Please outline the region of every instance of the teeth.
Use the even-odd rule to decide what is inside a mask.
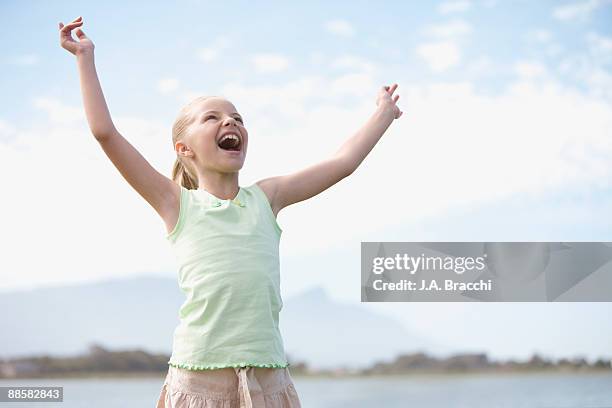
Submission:
[[[227,134],[220,139],[219,143],[223,142],[226,139],[230,138],[236,141],[238,141],[240,140],[237,135],[233,134]]]

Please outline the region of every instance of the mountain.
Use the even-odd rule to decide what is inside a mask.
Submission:
[[[38,354],[71,355],[87,352],[89,345],[93,343],[101,344],[110,349],[139,348],[152,352],[171,353],[172,335],[178,321],[178,310],[184,299],[175,279],[152,276],[142,276],[134,278],[110,280],[86,284],[0,293],[0,320],[4,326],[0,338],[0,359]],[[431,349],[432,345],[429,341],[405,330],[401,324],[385,316],[371,312],[365,304],[349,305],[333,301],[321,287],[315,287],[285,300],[280,320],[286,351],[291,361],[302,361],[313,367],[328,368],[339,366],[350,368],[364,366],[384,359],[389,361],[401,352]]]
[[[141,347],[154,352],[165,352],[171,349],[172,342],[171,334],[178,321],[177,312],[184,298],[175,280],[156,277],[137,277],[128,279],[117,279],[71,286],[43,288],[26,291],[0,293],[0,319],[5,327],[0,338],[0,356],[18,356],[39,353],[69,355],[79,352],[86,352],[89,343],[100,343],[110,348]]]
[[[386,316],[369,311],[367,304],[346,304],[334,302],[321,287],[315,287],[291,298],[284,305],[280,324],[284,339],[286,352],[299,361],[307,361],[315,368],[329,368],[342,366],[346,368],[360,368],[382,360],[391,360],[399,353],[426,350],[439,351],[439,347],[427,339],[408,331],[398,322]]]

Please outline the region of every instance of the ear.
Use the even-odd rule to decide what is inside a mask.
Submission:
[[[175,148],[176,152],[180,155],[184,156],[185,157],[192,157],[193,155],[193,151],[186,145],[182,142],[180,142],[180,141],[176,143]]]

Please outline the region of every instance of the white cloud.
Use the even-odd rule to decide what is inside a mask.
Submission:
[[[446,23],[440,24],[436,24],[426,27],[425,28],[425,33],[437,37],[454,37],[471,33],[472,31],[472,26],[464,20],[460,19],[455,19]]]
[[[609,100],[612,100],[612,76],[609,71],[603,69],[598,67],[591,70],[585,73],[584,78],[592,93],[595,95],[606,98]]]
[[[526,31],[523,37],[527,44],[530,46],[536,47],[534,51],[553,57],[559,55],[563,51],[563,47],[559,44],[553,41],[554,34],[550,31],[542,28],[538,28]]]
[[[336,19],[334,20],[330,20],[325,23],[325,28],[330,32],[336,35],[340,36],[349,37],[354,35],[354,31],[353,27],[350,22],[340,19]]]
[[[609,71],[609,66],[612,62],[612,38],[604,36],[591,32],[585,36],[586,47],[582,47],[582,51],[575,52],[564,57],[560,62],[558,66],[558,71],[568,79],[586,85],[588,91],[591,95],[602,98],[612,102],[612,76]]]
[[[583,21],[587,19],[593,11],[605,2],[601,0],[589,0],[587,1],[583,1],[565,4],[561,6],[554,8],[553,13],[554,18],[564,21]]]
[[[441,42],[436,42],[423,44],[417,47],[416,51],[428,64],[433,71],[438,72],[444,71],[458,64],[461,59],[460,51],[457,45],[451,41],[445,41]]]
[[[443,14],[447,14],[467,11],[471,6],[471,2],[466,0],[459,0],[457,1],[449,1],[442,3],[438,5],[438,11]]]
[[[64,124],[73,124],[82,121],[85,117],[85,113],[83,107],[73,106],[68,106],[64,104],[59,100],[45,97],[37,97],[33,99],[33,106],[46,112],[49,118],[52,122]]]
[[[461,50],[457,42],[452,38],[468,34],[472,31],[471,25],[462,19],[454,19],[445,23],[427,26],[422,30],[426,35],[438,37],[439,40],[418,45],[416,49],[417,54],[426,61],[429,66],[433,71],[438,72],[445,71],[461,62]]]
[[[159,92],[163,94],[167,94],[172,92],[178,89],[179,85],[179,80],[176,78],[166,78],[158,81],[158,83],[157,88]]]
[[[556,43],[552,43],[544,50],[547,55],[552,57],[560,55],[563,52],[564,48],[560,45]]]
[[[210,48],[203,48],[198,50],[197,53],[199,59],[205,62],[209,62],[213,61],[217,58],[218,54],[218,50],[208,47]]]
[[[611,103],[553,81],[547,71],[537,70],[537,61],[525,70],[537,73],[538,82],[521,77],[497,94],[482,93],[470,82],[413,83],[411,79],[397,79],[403,117],[394,122],[354,174],[316,197],[281,210],[278,223],[283,227],[282,257],[290,257],[327,251],[363,240],[377,240],[375,234],[387,227],[404,225],[463,206],[481,205],[523,192],[535,192],[608,183],[612,178]],[[36,105],[46,110],[49,120],[17,127],[6,120],[0,121],[0,169],[5,175],[19,168],[19,177],[5,177],[4,186],[17,199],[5,200],[0,219],[4,232],[1,245],[5,250],[0,258],[0,284],[6,287],[71,282],[154,271],[172,273],[177,265],[164,238],[166,228],[157,214],[121,177],[90,134],[81,106],[68,106],[61,101],[40,97]],[[228,96],[245,117],[250,136],[248,157],[241,174],[241,186],[266,177],[293,172],[328,158],[360,128],[374,112],[379,81],[368,72],[350,72],[340,77],[309,76],[274,86],[228,83],[211,92]],[[169,133],[175,111],[165,119],[113,117],[119,131],[162,173],[168,176],[174,159]],[[610,81],[609,77],[601,80],[602,71],[590,70],[594,81]],[[22,181],[36,179],[36,188]],[[320,225],[326,225],[327,234],[320,234]],[[362,217],[375,211],[376,217]],[[8,144],[3,137],[12,134]]]
[[[606,65],[612,63],[612,37],[608,37],[597,34],[598,33],[589,32],[586,37],[588,45],[590,56],[594,59],[595,63],[601,66]]]
[[[543,75],[547,72],[546,68],[542,63],[531,61],[517,61],[514,65],[515,72],[521,77],[527,79],[531,78],[535,78]]]
[[[0,120],[0,143],[8,141],[13,138],[16,134],[16,127],[14,126],[10,123],[5,120],[1,119]]]
[[[373,80],[369,74],[356,73],[354,74],[348,74],[335,79],[331,83],[330,89],[332,93],[341,94],[347,94],[357,96],[362,96],[365,90],[373,88],[374,86]]]
[[[0,287],[14,286],[43,285],[116,277],[145,272],[172,271],[174,266],[172,255],[168,251],[164,240],[165,228],[157,213],[128,185],[105,155],[89,130],[83,113],[72,120],[65,120],[70,112],[82,111],[82,106],[70,106],[49,97],[37,97],[34,105],[47,111],[47,120],[39,123],[29,123],[23,126],[4,126],[16,131],[9,143],[0,138],[0,171],[6,174],[17,172],[18,177],[7,177],[2,183],[13,198],[4,202],[0,218],[4,233],[0,243],[3,250],[0,259]],[[113,119],[119,130],[161,173],[169,175],[173,159],[170,135],[171,122],[161,123],[154,118],[143,120],[115,115]]]
[[[590,58],[584,55],[578,55],[565,58],[561,62],[559,66],[559,71],[566,76],[587,86],[588,92],[594,96],[603,98],[612,102],[612,76],[608,71],[597,64]]]
[[[498,74],[498,67],[494,63],[491,58],[485,55],[483,55],[471,61],[467,64],[466,70],[471,74],[478,76]]]
[[[587,34],[587,39],[591,46],[593,47],[598,51],[608,53],[612,53],[612,37],[602,36],[596,33],[591,32]]]
[[[309,59],[310,63],[316,66],[319,66],[323,64],[325,60],[324,54],[322,52],[318,51],[314,51],[309,54]]]
[[[26,66],[35,65],[39,63],[40,62],[40,58],[38,55],[34,54],[24,54],[22,55],[21,55],[10,57],[7,60],[8,63],[13,65]]]
[[[289,60],[285,56],[278,54],[257,54],[252,57],[252,62],[257,70],[258,71],[264,73],[273,73],[283,71],[287,69],[289,65]]]
[[[547,43],[552,39],[552,33],[548,30],[540,28],[536,29],[530,30],[525,33],[525,39],[530,42]]]
[[[470,82],[419,84],[399,80],[400,105],[404,111],[402,118],[393,124],[359,168],[352,176],[311,200],[288,207],[279,213],[279,222],[284,230],[282,250],[285,256],[330,250],[345,243],[368,237],[387,226],[398,225],[442,213],[452,208],[481,204],[523,192],[538,192],[565,187],[592,185],[600,180],[610,180],[612,169],[603,165],[612,158],[608,140],[612,106],[563,86],[550,78],[547,71],[538,71],[536,63],[531,62],[531,70],[538,75],[538,82],[522,77],[498,94],[480,93]],[[332,155],[367,120],[375,108],[375,98],[378,82],[374,77],[360,77],[355,73],[341,78],[310,77],[277,86],[249,86],[232,84],[223,88],[223,94],[234,95],[240,109],[248,113],[252,148],[245,170],[252,180],[296,171]],[[382,201],[397,211],[378,211],[375,221],[365,222],[362,215],[380,206]],[[362,94],[353,98],[354,106],[335,103],[336,98],[352,90]],[[330,234],[321,237],[318,225],[330,225]],[[320,219],[316,226],[311,221],[314,213]]]
[[[201,48],[196,51],[196,54],[199,59],[204,62],[211,62],[217,60],[219,56],[220,52],[227,48],[231,45],[230,38],[221,36],[215,39],[212,44],[207,47]]]

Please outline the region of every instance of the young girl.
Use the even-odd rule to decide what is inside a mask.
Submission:
[[[243,119],[232,103],[221,97],[199,97],[182,109],[173,126],[172,143],[177,156],[171,179],[157,172],[117,130],[112,121],[97,76],[94,63],[94,45],[80,28],[76,30],[77,42],[72,37],[71,30],[82,25],[84,20],[80,17],[66,25],[59,23],[61,46],[76,56],[86,116],[92,133],[106,154],[129,184],[154,208],[166,224],[167,237],[179,261],[179,285],[187,297],[179,312],[180,323],[175,331],[172,355],[157,407],[300,407],[300,402],[289,371],[279,327],[279,313],[283,305],[280,293],[279,241],[282,231],[275,218],[282,208],[315,196],[349,175],[356,169],[392,122],[403,114],[396,105],[399,95],[392,96],[398,85],[381,87],[376,101],[378,108],[363,127],[339,149],[333,157],[292,174],[263,179],[249,186],[240,187],[238,177],[246,156],[249,138]]]

